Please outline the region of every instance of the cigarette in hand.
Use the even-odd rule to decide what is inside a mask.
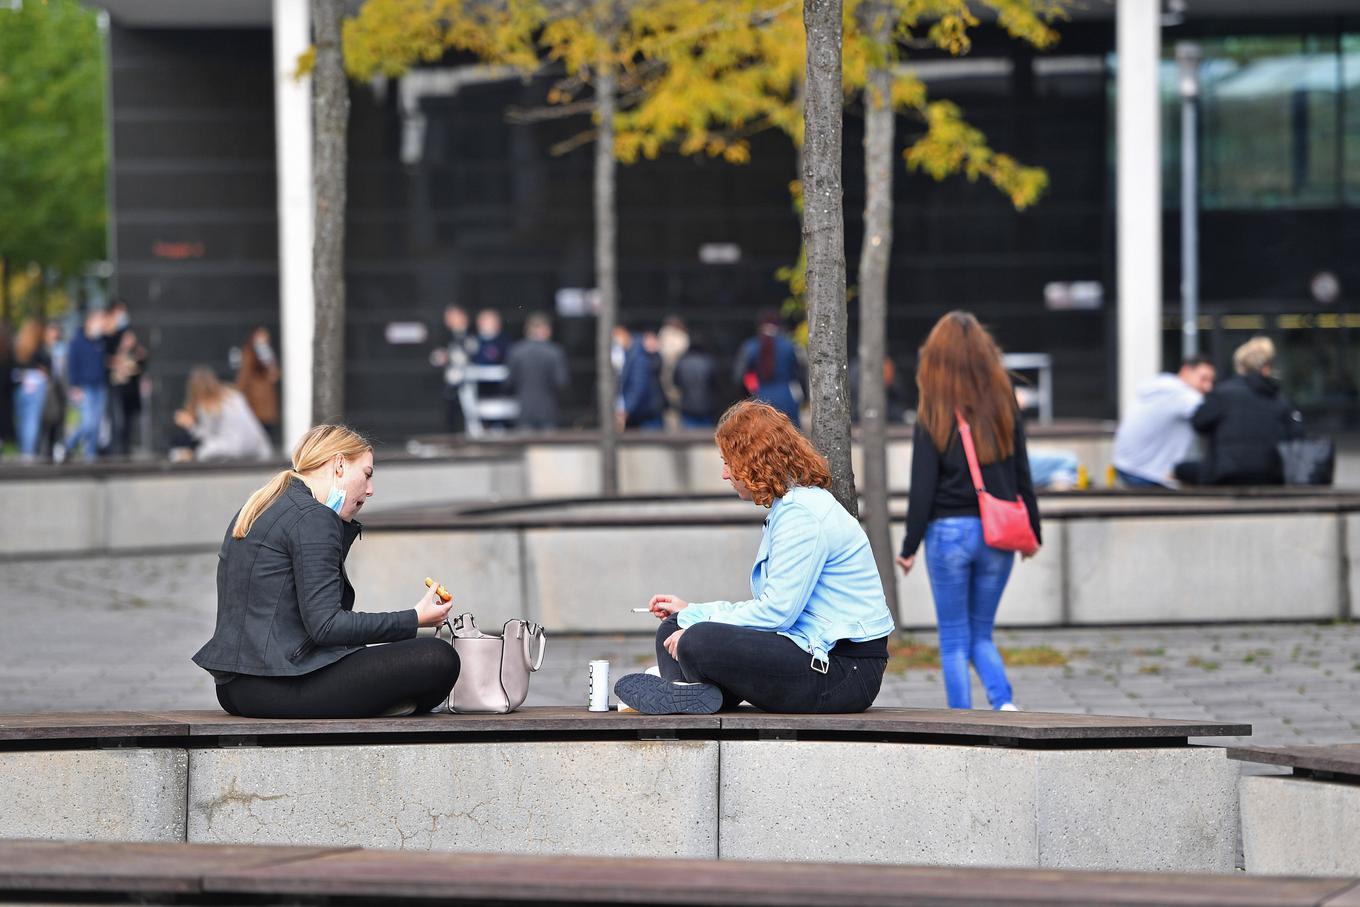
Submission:
[[[631,609],[632,613],[651,613],[651,609],[646,607],[642,607],[640,608],[636,607]]]

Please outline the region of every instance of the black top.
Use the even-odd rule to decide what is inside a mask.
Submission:
[[[889,655],[887,648],[887,636],[869,640],[857,642],[846,639],[839,640],[829,653],[834,656],[857,658],[879,658],[886,659]]]
[[[914,555],[922,542],[928,523],[935,519],[956,516],[979,516],[979,510],[964,450],[956,426],[942,455],[928,433],[918,421],[913,436],[911,481],[907,517],[907,529],[900,555],[906,557]],[[1018,498],[1024,501],[1036,539],[1041,543],[1040,518],[1028,461],[1023,422],[1017,412],[1014,422],[1014,455],[996,462],[980,465],[986,491],[996,498],[1013,501]]]
[[[221,674],[296,676],[323,668],[369,643],[389,642],[415,637],[418,623],[416,610],[378,613],[354,613],[355,592],[344,571],[344,558],[363,527],[357,522],[343,522],[334,511],[318,502],[302,480],[294,478],[282,496],[259,516],[244,539],[233,538],[229,527],[221,549],[217,576],[218,610],[214,635],[192,659],[221,680]]]
[[[1283,484],[1283,476],[1277,442],[1302,436],[1301,417],[1280,394],[1280,385],[1274,378],[1256,373],[1224,380],[1210,392],[1192,418],[1194,429],[1208,436],[1208,449],[1202,481],[1208,484]]]

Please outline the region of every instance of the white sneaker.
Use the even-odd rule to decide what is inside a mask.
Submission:
[[[999,711],[1021,711],[1023,710],[1012,702],[1007,702],[998,707]]]

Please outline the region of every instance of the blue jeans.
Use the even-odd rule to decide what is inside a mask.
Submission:
[[[42,371],[35,369],[23,369],[20,382],[14,393],[14,419],[20,454],[28,459],[36,454],[41,429],[42,417],[48,384],[48,378]]]
[[[715,424],[714,419],[703,417],[686,415],[682,413],[680,417],[682,427],[691,429],[708,428],[713,428]]]
[[[1119,481],[1124,487],[1131,488],[1166,488],[1165,484],[1154,481],[1137,476],[1116,468],[1115,472]]]
[[[107,385],[87,385],[80,388],[83,393],[79,406],[79,423],[77,429],[68,439],[66,445],[68,456],[72,454],[78,444],[84,443],[84,459],[88,462],[92,462],[97,458],[100,430],[105,410],[108,390]]]
[[[940,655],[949,708],[971,709],[970,660],[979,675],[993,709],[1012,701],[1012,692],[999,651],[992,639],[997,608],[1013,565],[1014,553],[991,548],[984,542],[980,518],[965,516],[940,518],[929,523],[925,536],[925,558],[937,613]]]

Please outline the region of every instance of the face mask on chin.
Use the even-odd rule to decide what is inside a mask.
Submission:
[[[341,488],[337,487],[335,478],[333,481],[332,488],[325,503],[325,505],[339,515],[345,501],[346,496],[345,491]]]

